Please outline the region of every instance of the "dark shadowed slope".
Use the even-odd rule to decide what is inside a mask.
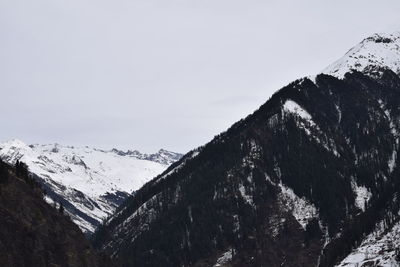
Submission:
[[[43,267],[48,266],[100,267],[113,266],[110,260],[106,257],[95,252],[82,233],[79,229],[68,217],[58,210],[52,207],[43,200],[43,194],[36,181],[33,180],[24,169],[15,169],[10,167],[2,162],[0,162],[0,266],[30,267],[35,266]]]

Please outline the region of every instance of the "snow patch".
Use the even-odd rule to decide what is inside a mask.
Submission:
[[[317,76],[318,75],[311,75],[306,77],[308,78],[308,79],[312,81],[316,86],[317,84],[316,80]]]
[[[272,214],[268,217],[269,225],[269,229],[271,234],[273,238],[276,238],[279,234],[282,228],[282,226],[286,220],[278,215],[276,214]]]
[[[363,264],[367,262],[371,265],[364,265],[367,266],[397,267],[399,267],[400,265],[395,259],[395,254],[396,248],[400,248],[400,223],[396,223],[389,231],[385,231],[383,227],[378,227],[374,232],[370,234],[364,239],[359,247],[354,250],[339,264],[335,267],[355,267],[364,266]]]
[[[310,114],[299,105],[295,102],[291,100],[286,100],[286,101],[283,106],[283,109],[286,111],[297,115],[305,120],[310,121],[312,124],[312,118]]]
[[[332,153],[337,157],[340,156],[335,145],[335,142],[331,140],[327,140],[326,142],[321,141],[316,135],[312,134],[312,130],[318,133],[318,135],[325,136],[321,130],[318,126],[313,120],[312,117],[308,112],[295,102],[291,100],[286,100],[283,106],[282,110],[291,114],[294,114],[303,120],[298,121],[298,127],[304,130],[307,135],[314,139],[317,143],[321,145],[328,151]],[[341,112],[340,115],[341,117]]]
[[[338,114],[338,124],[340,124],[342,117],[342,113],[340,109],[339,105],[335,104],[335,108]]]
[[[281,203],[286,210],[290,211],[295,218],[299,222],[303,229],[306,229],[306,226],[312,218],[317,218],[318,216],[317,210],[315,206],[306,199],[305,197],[301,198],[296,195],[291,188],[289,188],[283,184],[279,182],[279,186],[281,190],[280,194],[280,198]]]
[[[396,160],[397,156],[397,146],[399,142],[399,134],[396,127],[395,123],[391,116],[390,112],[386,107],[386,106],[382,100],[380,98],[378,101],[381,109],[383,110],[386,117],[388,119],[391,133],[393,135],[395,142],[394,146],[393,144],[393,149],[392,154],[388,161],[389,174],[390,173],[392,173],[395,167]]]
[[[215,267],[221,267],[225,264],[229,263],[232,260],[233,256],[233,249],[229,249],[229,250],[223,253],[217,260],[214,266]]]
[[[193,223],[192,210],[191,206],[189,206],[188,209],[188,215],[191,223]]]
[[[252,206],[254,206],[253,200],[252,196],[248,195],[247,193],[246,195],[246,190],[244,186],[242,185],[244,184],[239,184],[239,188],[238,189],[242,197],[246,202],[247,203]]]
[[[392,154],[388,162],[388,166],[389,170],[390,173],[394,171],[392,170],[394,170],[397,156],[397,152],[398,151],[394,150],[393,149]]]
[[[366,187],[362,186],[358,186],[356,182],[352,178],[351,186],[354,193],[356,197],[355,198],[355,206],[364,212],[365,210],[366,205],[371,197],[373,195],[372,194]]]

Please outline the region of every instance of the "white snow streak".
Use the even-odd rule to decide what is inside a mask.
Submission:
[[[291,100],[286,100],[286,101],[283,106],[283,109],[288,112],[296,114],[300,117],[313,123],[311,115],[299,105],[295,102]]]
[[[246,190],[244,186],[242,185],[244,184],[239,184],[239,191],[242,197],[249,205],[254,206],[253,201],[253,200],[252,196],[251,196],[247,194],[246,195]]]
[[[231,261],[233,256],[232,249],[229,249],[229,250],[223,253],[217,260],[216,265],[215,263],[214,267],[221,267],[225,264]]]
[[[357,183],[352,178],[351,186],[354,193],[356,197],[355,199],[355,203],[356,207],[357,207],[363,211],[365,211],[366,204],[369,200],[371,198],[372,194],[366,187],[357,185]]]

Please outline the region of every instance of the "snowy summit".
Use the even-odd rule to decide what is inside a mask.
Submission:
[[[389,69],[398,74],[400,74],[400,31],[390,34],[375,34],[365,39],[360,43],[351,49],[341,58],[322,71],[322,73],[328,74],[342,79],[345,74],[354,70],[361,72],[368,73],[375,69],[380,68]]]

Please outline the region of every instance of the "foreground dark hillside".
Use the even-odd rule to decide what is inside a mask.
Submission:
[[[36,182],[30,177],[26,169],[22,164],[17,169],[12,168],[0,161],[0,266],[31,267],[37,266],[41,267],[50,266],[103,267],[114,266],[107,257],[99,255],[93,250],[78,227],[60,210],[52,207],[43,200],[43,193]]]
[[[367,75],[357,72],[347,74],[343,80],[327,75],[317,75],[315,82],[308,79],[299,80],[280,90],[256,112],[238,123],[206,145],[188,154],[162,174],[147,184],[133,196],[99,229],[94,238],[94,244],[108,252],[123,262],[124,266],[266,266],[334,266],[357,246],[363,238],[374,230],[377,223],[383,222],[385,229],[389,229],[398,221],[400,184],[398,164],[400,103],[400,77],[390,70],[376,69]]]

